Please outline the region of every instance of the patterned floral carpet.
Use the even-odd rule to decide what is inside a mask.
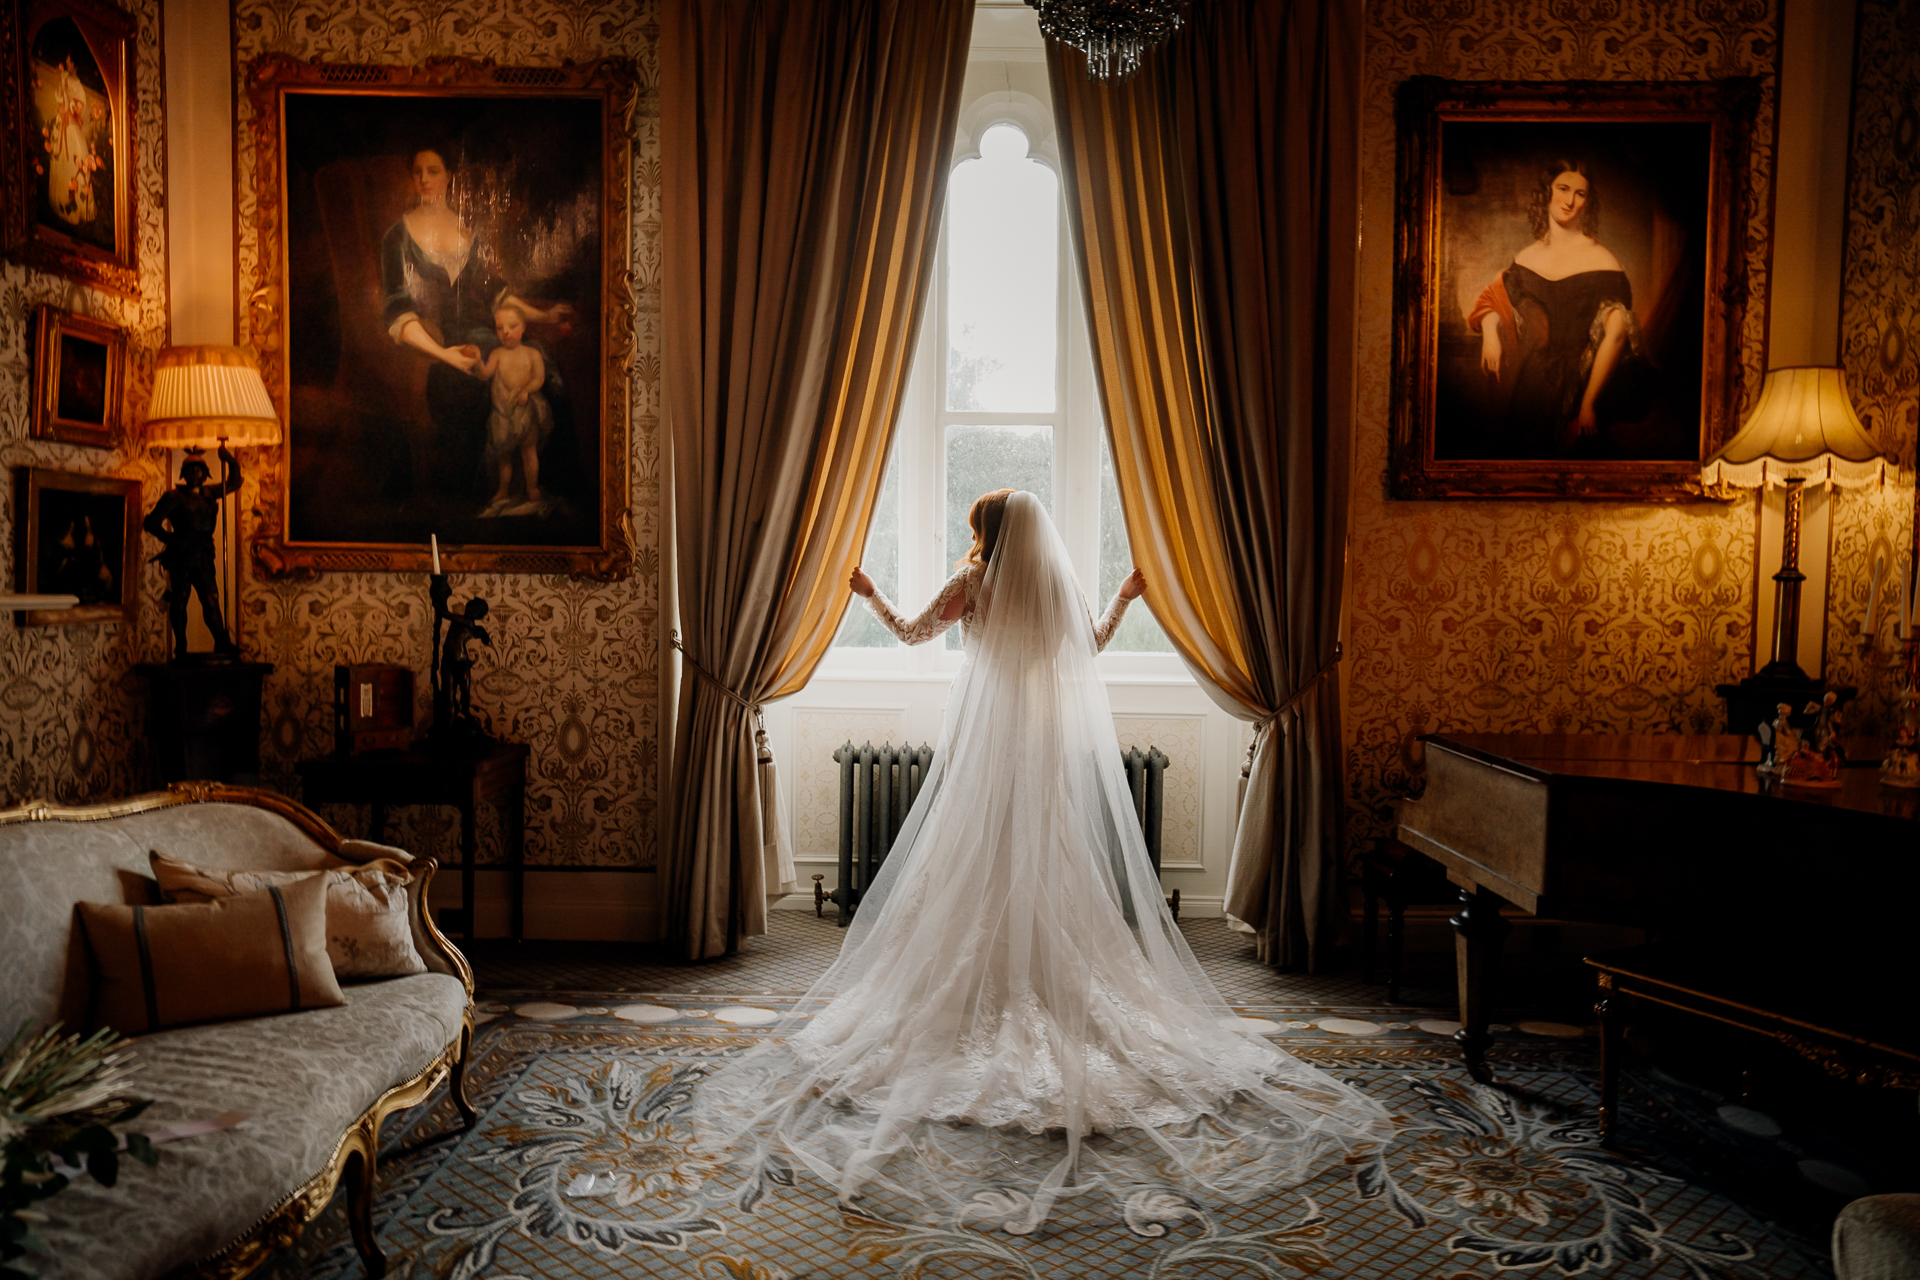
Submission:
[[[1284,1047],[1371,1093],[1404,1121],[1403,1139],[1383,1155],[1249,1205],[1204,1205],[1171,1186],[1132,1188],[1120,1216],[1060,1215],[1031,1237],[1002,1229],[1017,1208],[983,1185],[952,1214],[864,1198],[850,1211],[803,1176],[719,1165],[688,1149],[681,1112],[712,1063],[750,1047],[791,1003],[811,964],[783,962],[678,971],[677,989],[488,991],[472,1074],[481,1124],[464,1134],[444,1096],[390,1122],[376,1220],[396,1278],[700,1277],[704,1280],[794,1280],[830,1277],[1332,1277],[1464,1280],[1501,1274],[1772,1278],[1830,1275],[1817,1221],[1773,1222],[1754,1196],[1724,1188],[1765,1168],[1837,1208],[1840,1188],[1821,1192],[1803,1149],[1773,1121],[1650,1072],[1630,1078],[1625,1100],[1638,1157],[1615,1156],[1597,1146],[1592,1040],[1578,1024],[1522,1021],[1505,1030],[1496,1056],[1504,1088],[1474,1086],[1456,1064],[1446,1023],[1428,1009],[1301,999],[1272,980],[1223,982],[1243,1014]],[[280,1279],[360,1276],[338,1204],[262,1274]],[[1356,989],[1324,988],[1308,995],[1352,996]]]

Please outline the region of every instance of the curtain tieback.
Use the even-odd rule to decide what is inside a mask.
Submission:
[[[757,726],[757,738],[759,746],[764,750],[766,745],[764,716],[761,704],[748,700],[712,673],[693,657],[682,642],[676,629],[670,632],[671,646],[681,653],[683,660],[693,672],[753,716]]]
[[[1256,743],[1261,732],[1272,726],[1283,716],[1294,709],[1305,697],[1317,687],[1321,680],[1335,671],[1343,657],[1343,646],[1336,644],[1334,657],[1298,688],[1292,696],[1276,710],[1254,722]],[[1250,745],[1249,763],[1254,751]]]

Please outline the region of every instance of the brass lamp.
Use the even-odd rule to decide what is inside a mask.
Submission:
[[[1799,366],[1772,369],[1766,376],[1758,403],[1740,431],[1702,466],[1702,482],[1708,487],[1784,488],[1786,500],[1781,567],[1774,577],[1776,593],[1772,659],[1757,675],[1763,679],[1808,680],[1797,663],[1800,589],[1806,575],[1798,569],[1803,490],[1806,483],[1859,487],[1884,477],[1885,459],[1850,406],[1843,369],[1830,366]]]
[[[218,583],[233,583],[233,566],[223,549],[214,550],[227,493],[238,485],[237,467],[230,481],[224,452],[219,486],[210,496],[200,490],[210,473],[198,455],[208,447],[274,446],[282,441],[281,426],[252,350],[223,344],[166,347],[158,355],[144,438],[148,446],[186,449],[191,457],[182,468],[182,485],[163,496],[147,519],[146,529],[168,545],[160,558],[169,575],[170,620],[175,636],[175,662],[186,660],[185,606],[189,591],[200,595],[202,616],[215,640],[216,653],[231,656],[236,652],[221,613]]]

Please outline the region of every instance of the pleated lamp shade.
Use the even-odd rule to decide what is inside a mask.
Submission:
[[[154,382],[145,432],[148,445],[182,448],[209,448],[223,442],[232,447],[278,445],[282,439],[281,426],[252,351],[245,348],[217,344],[165,347],[156,358]]]
[[[1727,484],[1742,488],[1776,487],[1792,480],[1856,487],[1884,477],[1885,460],[1851,407],[1841,367],[1801,366],[1769,370],[1757,405],[1739,432],[1702,467],[1702,482],[1709,486]]]

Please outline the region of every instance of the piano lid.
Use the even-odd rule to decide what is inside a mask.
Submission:
[[[1442,733],[1423,735],[1419,740],[1429,749],[1441,749],[1488,766],[1549,783],[1558,778],[1581,778],[1698,788],[1907,819],[1920,819],[1920,794],[1879,784],[1876,758],[1842,768],[1839,789],[1787,787],[1756,772],[1761,750],[1757,741],[1745,735]]]

